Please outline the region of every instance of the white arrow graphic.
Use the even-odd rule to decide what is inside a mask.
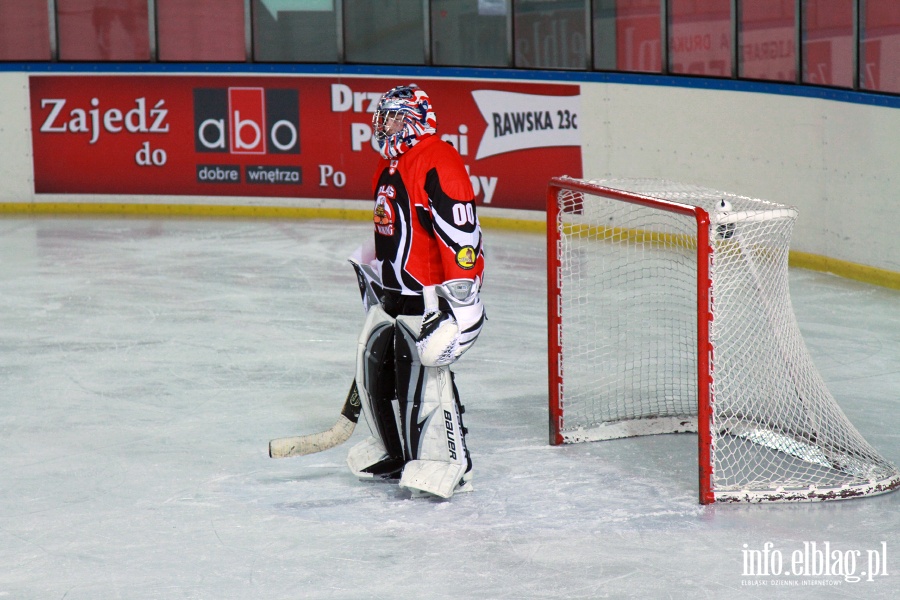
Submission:
[[[476,152],[476,160],[498,154],[531,148],[581,145],[579,128],[580,95],[570,96],[549,96],[490,90],[476,90],[471,94],[488,126]]]
[[[332,0],[261,0],[262,3],[277,21],[279,12],[324,11],[333,11],[333,4]]]

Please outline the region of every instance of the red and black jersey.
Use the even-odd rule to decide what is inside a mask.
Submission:
[[[381,262],[382,284],[389,289],[399,290],[404,294],[420,294],[424,286],[439,284],[452,279],[482,279],[484,267],[481,229],[476,215],[473,188],[461,158],[453,146],[434,135],[423,139],[396,159],[380,159],[373,179],[375,200],[374,214],[376,258]]]

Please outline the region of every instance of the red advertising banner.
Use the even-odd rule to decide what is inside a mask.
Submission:
[[[31,76],[30,81],[35,193],[240,196],[364,199],[372,197],[372,177],[378,154],[373,144],[371,118],[378,99],[384,91],[405,80],[374,78],[183,76]],[[548,178],[563,174],[581,177],[580,86],[563,84],[418,79],[417,83],[430,94],[438,120],[438,134],[457,148],[465,160],[479,203],[498,207],[542,209]]]

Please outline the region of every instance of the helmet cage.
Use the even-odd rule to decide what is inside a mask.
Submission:
[[[400,132],[407,120],[418,122],[424,118],[416,97],[416,85],[398,86],[385,93],[380,100],[373,116],[373,123],[374,137],[380,142]]]
[[[373,126],[374,136],[377,141],[382,142],[392,135],[398,133],[403,129],[405,122],[405,117],[402,111],[396,110],[385,110],[377,109],[373,116]]]

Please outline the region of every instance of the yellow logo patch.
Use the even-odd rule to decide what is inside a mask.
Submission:
[[[456,254],[456,261],[459,267],[466,270],[472,269],[475,266],[477,258],[475,250],[472,246],[463,246]]]

